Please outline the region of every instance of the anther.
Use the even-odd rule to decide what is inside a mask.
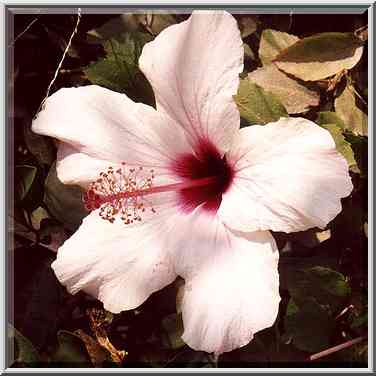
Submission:
[[[93,211],[99,209],[99,216],[103,219],[113,223],[117,216],[126,224],[142,221],[141,214],[146,212],[148,208],[152,213],[156,213],[156,209],[152,205],[145,197],[152,194],[175,191],[182,191],[203,186],[207,186],[216,182],[217,176],[213,176],[170,184],[159,186],[154,186],[155,171],[152,169],[146,172],[142,166],[135,168],[131,168],[127,171],[125,167],[125,163],[121,161],[121,167],[115,170],[111,165],[106,172],[101,172],[98,179],[91,183],[83,196],[83,200],[85,207],[88,211]]]
[[[111,165],[106,172],[101,172],[98,179],[90,184],[88,189],[83,196],[83,200],[86,209],[90,211],[99,209],[99,214],[101,218],[112,223],[115,221],[116,216],[120,215],[119,217],[126,225],[137,221],[142,221],[141,213],[145,213],[145,205],[143,201],[143,194],[145,190],[150,190],[153,184],[154,175],[150,175],[145,177],[139,177],[138,173],[143,171],[142,165],[138,169],[132,168],[127,172],[123,161],[121,167],[115,170]]]

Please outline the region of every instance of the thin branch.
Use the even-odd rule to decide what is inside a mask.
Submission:
[[[65,74],[69,74],[82,73],[82,68],[80,67],[81,68],[65,69],[60,69],[59,73],[60,75]],[[38,72],[30,72],[23,75],[26,78],[36,77],[40,75],[40,73]],[[55,72],[54,70],[51,70],[47,71],[47,74],[54,74]],[[44,73],[46,73],[45,71]]]
[[[19,34],[17,36],[8,46],[8,48],[13,47],[17,40],[23,36],[32,26],[40,17],[41,16],[38,16],[30,22],[24,30]]]
[[[367,107],[368,105],[368,104],[358,92],[355,88],[353,84],[352,83],[349,87],[349,88],[353,93],[363,104],[363,105]]]
[[[354,31],[354,35],[361,41],[364,42],[368,40],[368,25],[366,25],[364,26],[359,28]]]
[[[354,339],[333,347],[327,349],[318,353],[311,355],[309,358],[310,361],[316,360],[320,358],[324,357],[339,351],[352,346],[362,341],[367,338],[362,336],[363,337],[358,337]]]
[[[288,31],[290,31],[292,27],[293,21],[293,14],[294,16],[293,12],[295,11],[291,10],[289,14],[289,22]]]
[[[348,306],[341,311],[335,318],[335,320],[338,320],[340,318],[349,311],[349,310],[354,309],[354,304],[353,306],[352,304]]]
[[[55,82],[60,70],[67,53],[71,45],[73,37],[77,34],[78,28],[80,22],[81,16],[81,8],[78,8],[76,25],[70,37],[61,59],[55,72],[54,76],[49,85],[47,89],[45,97],[41,103],[37,111],[36,115],[41,111],[39,110],[43,109],[45,103],[48,97],[49,97],[50,91],[52,87]]]

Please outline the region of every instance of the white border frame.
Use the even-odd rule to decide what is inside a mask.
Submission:
[[[374,338],[373,334],[374,294],[371,290],[374,282],[373,269],[374,265],[373,246],[374,233],[373,223],[373,148],[374,134],[372,125],[369,129],[368,139],[369,143],[368,156],[369,173],[368,188],[369,199],[368,208],[368,318],[368,368],[219,368],[155,368],[151,369],[141,368],[6,368],[5,350],[7,345],[6,330],[0,331],[0,373],[6,373],[136,373],[262,373],[356,373],[372,373],[374,369]],[[311,6],[316,8],[320,4],[324,8],[328,6],[342,6],[351,5],[368,8],[368,23],[369,35],[368,44],[369,52],[368,56],[369,97],[374,99],[374,18],[375,8],[373,2],[361,2],[333,0],[329,2],[324,0],[308,1],[291,0],[287,2],[282,0],[268,0],[252,2],[248,0],[239,0],[229,6],[229,1],[219,0],[208,0],[204,1],[192,0],[185,4],[180,4],[173,0],[165,1],[142,0],[125,2],[112,0],[110,4],[97,1],[80,0],[80,6],[117,6],[121,7],[134,6],[142,7],[151,6],[155,7],[162,6],[180,7],[184,5],[188,7],[203,6],[211,7],[222,6],[232,7],[241,5],[251,7],[256,6],[275,7],[300,5],[307,7]],[[0,64],[1,68],[0,79],[2,86],[2,99],[0,107],[3,123],[1,130],[3,151],[2,176],[0,187],[2,193],[2,202],[3,208],[7,208],[6,196],[7,168],[6,164],[8,148],[5,130],[7,126],[6,115],[7,78],[6,73],[6,26],[5,19],[6,7],[16,7],[25,6],[25,11],[31,11],[27,7],[66,6],[68,8],[77,7],[77,1],[69,0],[53,3],[49,0],[40,0],[36,3],[29,1],[14,1],[6,2],[0,0],[0,21],[3,31],[0,45],[2,53]],[[3,280],[1,285],[0,294],[2,306],[0,320],[6,329],[6,278],[7,274],[6,268],[6,250],[4,242],[7,236],[6,219],[7,211],[4,210],[2,231],[3,247],[1,258]],[[374,115],[373,108],[373,102],[371,99],[368,112],[369,124],[373,124]]]

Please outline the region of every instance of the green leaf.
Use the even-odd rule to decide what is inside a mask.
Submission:
[[[244,346],[229,352],[226,352],[221,355],[218,360],[220,368],[222,364],[228,367],[231,363],[235,366],[239,367],[243,366],[248,367],[255,363],[266,363],[271,360],[270,357],[272,349],[276,347],[275,334],[275,328],[271,329],[267,329],[257,333],[249,343]]]
[[[298,270],[290,277],[288,289],[290,294],[297,302],[312,298],[320,304],[327,307],[331,312],[335,312],[349,295],[351,290],[348,282],[342,274],[330,268],[321,266],[312,267]]]
[[[119,15],[112,18],[101,26],[94,29],[88,31],[87,34],[89,43],[98,43],[102,44],[106,41],[113,39],[117,40],[119,42],[124,42],[124,38],[126,37],[127,33],[132,32],[139,30],[140,26],[140,22],[139,18],[144,15],[125,13],[120,15]]]
[[[289,303],[287,307],[286,314],[286,316],[291,316],[297,314],[299,312],[299,308],[296,303],[295,303],[293,299],[290,299]]]
[[[56,155],[53,144],[53,141],[44,136],[39,135],[35,133],[26,125],[24,128],[24,138],[26,145],[28,149],[36,158],[40,164],[51,165],[55,159]]]
[[[305,270],[307,276],[308,276],[314,286],[324,291],[333,296],[340,297],[347,297],[351,293],[351,289],[347,280],[345,279],[344,275],[332,269],[318,266]]]
[[[368,138],[363,136],[357,136],[349,132],[344,133],[345,138],[351,145],[354,155],[356,162],[356,169],[352,170],[355,172],[360,172],[360,177],[367,177],[368,173]]]
[[[8,235],[10,239],[12,239],[8,248],[11,253],[15,248],[25,245],[36,243],[37,239],[36,233],[31,230],[26,223],[26,220],[22,221],[22,217],[20,222],[15,218],[11,215],[9,215],[8,220]],[[19,209],[22,210],[24,209]]]
[[[344,122],[346,130],[350,131],[356,135],[367,136],[368,132],[368,118],[367,114],[362,111],[358,104],[361,100],[359,96],[356,92],[354,87],[349,84],[339,96],[335,100],[335,108],[336,112],[341,118]]]
[[[270,29],[265,29],[262,33],[260,42],[259,51],[259,57],[263,65],[270,64],[276,57],[279,53],[292,45],[297,42],[299,38],[293,35],[287,33],[274,30]]]
[[[140,355],[140,361],[144,364],[149,366],[147,367],[158,368],[162,368],[167,366],[167,364],[169,365],[174,363],[169,363],[169,361],[168,354],[166,349],[162,349],[160,345],[158,346],[153,346],[148,344],[144,344],[142,347],[142,352]]]
[[[280,285],[282,289],[289,290],[293,290],[294,286],[298,284],[300,279],[304,277],[304,273],[302,272],[306,269],[309,269],[313,267],[320,266],[333,269],[337,266],[337,262],[336,258],[330,257],[326,255],[318,254],[313,255],[315,256],[308,257],[284,256],[280,257],[279,263]],[[299,242],[294,235],[294,241]]]
[[[345,265],[351,265],[351,272],[354,278],[358,278],[358,274],[364,276],[364,265],[358,260],[366,253],[367,241],[364,232],[364,223],[367,219],[367,201],[362,193],[357,192],[348,200],[344,200],[342,203],[342,211],[334,219],[331,224],[331,231],[338,247],[347,251],[341,254],[343,254]]]
[[[367,326],[368,324],[368,310],[365,310],[365,312],[358,316],[354,318],[354,319],[351,324],[351,328],[353,329],[355,328],[359,328],[363,326]]]
[[[69,236],[64,229],[63,224],[53,219],[49,218],[43,218],[40,224],[39,237],[39,241],[50,250],[57,253],[59,247],[65,242]]]
[[[40,229],[42,220],[45,219],[49,218],[49,214],[47,212],[43,207],[39,206],[38,208],[34,210],[31,214],[31,222],[32,226],[35,230],[39,230]]]
[[[88,66],[84,70],[88,79],[94,84],[100,85],[112,90],[127,94],[132,99],[137,102],[143,102],[147,104],[154,105],[154,95],[151,87],[143,74],[138,67],[138,60],[143,48],[144,44],[152,39],[150,35],[142,32],[129,32],[124,34],[122,40],[111,39],[104,42],[104,47],[106,52],[106,56],[98,61]]]
[[[60,330],[57,335],[58,341],[58,347],[52,358],[53,362],[72,364],[76,367],[86,367],[91,365],[90,357],[87,351],[84,343],[79,336],[75,334],[65,330]]]
[[[167,27],[173,24],[177,23],[177,19],[176,14],[168,13],[165,10],[162,14],[157,11],[150,11],[146,13],[134,13],[136,14],[125,13],[111,19],[100,27],[91,30],[87,33],[92,42],[102,42],[107,40],[114,39],[120,42],[123,42],[125,37],[128,32],[138,31],[142,29],[155,36]]]
[[[310,107],[319,105],[319,93],[308,88],[297,82],[296,80],[292,79],[282,72],[274,65],[270,64],[252,72],[247,76],[250,80],[277,97],[285,107],[289,114],[293,114],[307,111]]]
[[[329,344],[329,340],[333,326],[333,321],[324,308],[313,299],[306,299],[303,303],[299,305],[292,299],[290,299],[284,321],[285,325],[285,337],[288,337],[292,342],[294,346],[301,350],[309,352],[316,352],[325,349]]]
[[[323,79],[336,74],[344,70],[348,70],[355,66],[361,58],[363,51],[363,47],[358,38],[355,37],[353,33],[346,33],[328,32],[314,35],[300,40],[278,54],[274,61],[277,66],[284,71],[306,81],[315,81]]]
[[[253,61],[255,60],[255,56],[252,50],[247,43],[243,43],[244,53],[244,59],[249,61]]]
[[[33,345],[30,340],[25,337],[15,328],[12,325],[8,324],[8,339],[11,345],[10,349],[14,351],[14,363],[21,363],[23,367],[33,367],[37,366],[42,361],[37,351]]]
[[[23,200],[26,196],[30,189],[34,181],[36,175],[37,169],[36,167],[27,165],[20,165],[15,167],[15,199],[19,201]]]
[[[345,138],[342,132],[342,130],[338,125],[334,124],[323,124],[320,126],[329,131],[335,142],[336,148],[339,153],[341,153],[346,160],[350,168],[359,172],[357,165],[351,145]]]
[[[82,191],[80,187],[72,185],[65,185],[58,179],[56,169],[56,164],[53,164],[51,167],[45,182],[45,191],[44,202],[52,216],[61,222],[65,226],[73,231],[76,230],[81,223],[83,218],[88,214],[84,207],[82,200]]]
[[[255,124],[263,125],[278,120],[282,117],[287,117],[288,115],[286,110],[282,104],[275,95],[265,91],[260,87],[247,79],[242,79],[240,83],[237,94],[234,98],[239,110],[241,117],[249,123],[250,125]]]
[[[357,136],[348,131],[344,121],[340,118],[336,112],[331,112],[319,112],[316,122],[330,132],[336,144],[338,151],[344,156],[348,163],[352,172],[359,173],[363,176],[366,172],[368,163],[367,157],[368,147],[367,137]]]
[[[181,350],[177,353],[173,359],[173,362],[169,361],[169,367],[178,368],[188,367],[189,368],[207,368],[216,367],[215,361],[214,361],[212,356],[205,352],[192,350],[194,349],[186,348],[188,349]]]
[[[348,78],[351,82],[359,91],[363,98],[367,99],[368,101],[368,76],[367,63],[366,59],[362,59],[364,60],[353,69],[352,69],[350,73],[352,75],[348,76]]]
[[[23,334],[32,341],[33,345],[37,348],[44,348],[53,341],[58,326],[59,312],[61,309],[62,296],[64,289],[58,281],[51,267],[51,263],[55,260],[56,255],[45,248],[38,245],[16,248],[13,253],[14,261],[14,275],[18,277],[14,281],[14,298],[15,324]]]
[[[177,19],[176,14],[168,13],[165,10],[162,14],[157,11],[150,11],[149,13],[136,15],[140,23],[148,32],[154,36],[158,35],[162,31],[169,26],[177,23]]]
[[[337,113],[329,111],[318,112],[318,117],[316,121],[319,125],[331,124],[335,124],[343,130],[347,129],[346,128],[345,124],[341,118],[339,117]]]
[[[27,165],[20,165],[15,167],[15,189],[14,193],[15,203],[25,209],[29,213],[36,209],[39,205],[40,206],[43,199],[44,191],[44,177],[43,168],[37,166]],[[30,161],[30,154],[29,159]]]
[[[170,314],[165,317],[162,321],[162,325],[164,333],[164,335],[162,338],[162,342],[166,348],[174,349],[178,349],[184,346],[185,344],[181,337],[184,331],[182,318],[181,314]]]
[[[258,16],[256,15],[236,15],[235,17],[237,18],[239,29],[241,33],[241,36],[243,39],[254,33],[257,29],[258,20]]]

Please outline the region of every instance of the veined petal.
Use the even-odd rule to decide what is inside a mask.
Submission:
[[[230,146],[233,138],[239,127],[240,120],[239,113],[233,99],[239,85],[239,74],[243,69],[243,46],[236,20],[229,13],[221,11],[195,11],[187,21],[168,27],[159,34],[155,40],[145,45],[139,60],[140,67],[153,87],[157,103],[157,109],[165,112],[185,129],[193,145],[202,139],[209,139],[223,154]]]
[[[166,240],[165,232],[163,230],[166,218],[161,212],[157,215],[150,214],[144,222],[128,225],[124,225],[120,220],[110,223],[100,218],[96,210],[85,218],[79,230],[59,248],[56,261],[52,265],[56,275],[62,284],[66,286],[69,292],[74,293],[83,290],[102,301],[105,309],[114,313],[135,308],[144,302],[151,294],[172,282],[176,277],[168,250],[165,246]]]
[[[79,185],[86,187],[92,182],[98,178],[98,174],[102,171],[105,171],[109,166],[114,165],[112,161],[101,160],[91,157],[68,144],[64,142],[60,142],[58,148],[56,169],[59,180],[66,184],[72,184]]]
[[[283,232],[302,231],[315,226],[323,228],[341,211],[341,198],[348,196],[353,188],[346,161],[336,150],[335,144],[329,132],[312,122],[302,118],[279,119],[281,120],[264,126],[252,126],[241,129],[230,151],[226,156],[228,162],[234,166],[235,176],[231,186],[224,196],[218,214],[229,227],[242,231],[270,230]]]
[[[39,113],[32,126],[34,132],[56,138],[62,142],[58,155],[58,170],[63,182],[85,185],[87,178],[93,174],[96,166],[100,172],[103,165],[115,164],[123,161],[128,164],[163,169],[170,165],[179,152],[190,152],[191,150],[183,130],[175,124],[168,116],[159,113],[149,106],[131,101],[126,95],[115,92],[93,85],[76,88],[67,88],[59,90],[47,99],[45,109]]]
[[[219,354],[248,344],[255,333],[265,328],[272,326],[277,316],[280,299],[279,294],[278,259],[278,251],[273,238],[269,232],[240,233],[230,230],[216,217],[196,212],[190,219],[187,229],[190,234],[176,248],[174,262],[177,273],[185,279],[185,285],[182,303],[182,309],[184,329],[183,340],[194,349]]]

